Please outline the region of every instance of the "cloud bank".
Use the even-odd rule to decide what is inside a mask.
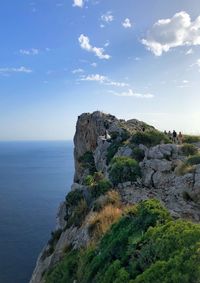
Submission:
[[[7,75],[11,73],[25,73],[29,74],[27,73],[32,73],[32,70],[27,68],[23,66],[22,66],[18,68],[13,67],[9,68],[5,67],[7,68],[0,68],[0,74],[6,74],[4,75],[8,74]]]
[[[80,79],[83,81],[95,81],[106,85],[118,87],[124,87],[128,86],[128,84],[123,82],[118,82],[110,80],[108,77],[98,74],[91,74],[93,75],[84,76]]]
[[[200,45],[200,16],[193,21],[191,21],[190,15],[183,11],[175,14],[172,18],[168,19],[162,19],[157,21],[149,31],[146,38],[142,39],[142,43],[156,56],[161,56],[164,52],[168,52],[172,48],[183,46],[191,46]]]
[[[125,92],[117,93],[112,91],[112,93],[116,96],[125,97],[129,97],[144,98],[154,98],[154,95],[149,93],[144,94],[135,92],[131,89],[129,89],[129,90]]]
[[[29,50],[24,49],[20,49],[19,53],[20,51],[20,54],[25,55],[38,55],[39,54],[39,50],[35,48],[31,48],[33,49],[27,49]]]

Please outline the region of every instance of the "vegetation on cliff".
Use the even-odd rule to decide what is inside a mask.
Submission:
[[[142,202],[136,206],[130,207],[108,231],[99,242],[93,243],[83,250],[77,250],[69,249],[61,262],[46,275],[46,283],[71,283],[75,282],[80,283],[157,283],[163,282],[170,283],[187,283],[191,282],[195,283],[199,282],[200,278],[200,225],[181,220],[172,220],[167,210],[161,206],[157,200],[149,200]]]
[[[47,268],[43,268],[41,274],[46,283],[180,283],[200,283],[200,225],[181,219],[181,217],[192,220],[199,221],[200,217],[199,208],[200,161],[198,137],[184,136],[184,143],[178,144],[169,139],[167,135],[146,124],[137,120],[124,121],[100,112],[96,112],[92,114],[84,114],[79,118],[75,140],[75,165],[76,171],[72,190],[66,197],[63,214],[65,220],[60,230],[53,234],[51,239],[42,259],[46,260]],[[151,197],[161,199],[170,212],[161,205],[159,201]],[[176,216],[176,221],[170,214]]]

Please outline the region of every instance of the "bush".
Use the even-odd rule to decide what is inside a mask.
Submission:
[[[191,223],[183,220],[172,220],[165,208],[160,205],[158,201],[154,200],[148,200],[140,203],[134,212],[124,216],[120,216],[118,221],[111,226],[103,237],[98,243],[78,252],[77,251],[69,252],[65,257],[46,277],[46,283],[63,283],[67,282],[96,283],[159,283],[163,282],[168,283],[195,283],[199,282],[200,276],[200,225]],[[101,233],[105,224],[97,213],[97,218],[92,225],[97,234],[97,238],[101,237]],[[108,218],[113,214],[107,212]]]
[[[182,153],[187,156],[192,155],[194,155],[198,153],[198,151],[197,147],[193,146],[195,145],[185,143],[185,144],[182,145],[181,148]]]
[[[106,159],[107,165],[108,165],[114,156],[117,152],[119,148],[123,146],[123,143],[129,139],[130,137],[130,133],[125,129],[123,129],[122,133],[114,132],[111,133],[111,145],[108,147],[107,152],[107,157],[106,155],[107,161]]]
[[[134,251],[139,253],[140,250],[144,244],[140,246],[141,238],[142,240],[144,234],[148,229],[147,225],[143,231],[142,220],[146,226],[149,222],[153,227],[158,223],[163,223],[163,225],[171,219],[168,212],[155,200],[142,202],[138,206],[137,212],[133,214],[132,213],[119,218],[119,221],[112,226],[104,236],[98,245],[97,245],[95,250],[84,258],[84,262],[81,267],[82,272],[80,271],[80,283],[88,283],[92,282],[99,283],[103,282],[110,283],[116,282],[121,283],[130,283],[129,280],[119,281],[119,273],[127,274],[125,278],[133,279],[131,278],[132,272],[132,259]],[[146,217],[153,219],[153,221],[147,221]],[[113,267],[117,264],[117,268]],[[141,225],[137,226],[139,222]],[[113,262],[117,261],[117,263]]]
[[[122,145],[122,143],[118,141],[117,142],[113,142],[108,148],[107,150],[106,161],[107,165],[108,165],[114,156],[117,152],[118,150]]]
[[[144,151],[138,147],[134,147],[132,154],[132,157],[139,162],[140,162],[144,159],[145,155]]]
[[[86,185],[89,187],[91,194],[93,198],[97,198],[102,195],[103,195],[111,189],[112,189],[112,185],[110,181],[107,179],[103,177],[105,176],[101,173],[103,172],[95,172],[93,176],[91,175],[89,175],[85,178],[84,183]]]
[[[183,138],[183,142],[186,143],[193,143],[200,142],[200,136],[188,135],[184,135]]]
[[[73,250],[67,253],[67,254],[61,262],[56,265],[56,267],[55,267],[45,275],[45,283],[74,283],[76,278],[75,276],[78,266],[78,258],[79,254],[78,251],[75,251]]]
[[[133,143],[138,145],[141,144],[145,145],[151,147],[149,146],[154,146],[163,143],[171,143],[170,139],[163,133],[155,130],[149,130],[151,131],[142,132],[138,132],[132,136],[131,141]]]
[[[104,178],[105,179],[100,180],[91,187],[91,191],[92,197],[96,198],[106,193],[107,192],[112,189],[112,185],[110,181],[108,179]]]
[[[66,206],[68,207],[72,207],[77,205],[80,201],[84,199],[83,191],[77,189],[73,191],[70,191],[67,195],[65,199],[66,201]]]
[[[88,175],[87,177],[86,175],[84,182],[83,181],[84,185],[89,186],[93,186],[95,182],[94,177],[92,175]]]
[[[89,234],[91,238],[95,241],[99,240],[107,231],[114,222],[115,222],[121,217],[122,213],[121,209],[118,208],[112,205],[107,205],[99,212],[94,213],[91,217],[89,221]]]
[[[137,161],[131,158],[127,157],[117,157],[112,160],[110,169],[109,174],[109,176],[113,184],[116,185],[120,183],[126,182],[129,181],[136,181],[137,177],[139,177],[141,174],[139,165]]]
[[[67,196],[66,197],[66,212],[65,219],[67,222],[66,228],[68,228],[72,226],[72,225],[80,227],[82,223],[89,210],[83,191],[76,189],[76,190],[69,192]]]
[[[96,172],[96,168],[93,154],[91,151],[86,151],[88,152],[85,152],[83,156],[80,157],[78,161],[82,164],[83,168],[88,169],[90,174],[94,174],[92,173]]]
[[[89,211],[89,209],[86,201],[84,200],[86,199],[81,199],[75,207],[73,207],[73,211],[69,214],[71,215],[67,215],[65,219],[66,219],[67,223],[66,228],[68,228],[72,226],[73,225],[79,227],[82,225],[83,221],[84,220],[86,216]]]
[[[200,164],[200,154],[197,154],[193,156],[188,158],[186,162],[188,163],[186,164],[193,166],[191,165],[195,165]]]

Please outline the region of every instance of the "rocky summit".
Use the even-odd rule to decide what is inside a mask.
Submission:
[[[197,247],[200,240],[199,226],[200,218],[200,156],[199,141],[184,136],[181,144],[176,144],[171,141],[170,137],[151,126],[135,119],[127,121],[118,119],[112,115],[97,111],[91,114],[85,113],[78,117],[74,142],[75,175],[71,190],[59,208],[57,229],[53,233],[48,243],[41,253],[32,276],[30,283],[75,282],[79,283],[104,282],[108,283],[139,282],[200,282],[200,272],[198,268],[191,271],[192,266],[199,264],[200,260]],[[178,263],[184,262],[183,258],[187,253],[195,258],[184,270],[180,271]],[[157,248],[154,255],[154,247],[150,240],[158,241],[159,236],[168,251],[162,250],[160,242],[157,243]],[[169,235],[170,240],[166,243],[162,238],[164,234]],[[173,241],[182,242],[178,247]],[[158,264],[160,273],[156,275]],[[105,254],[105,259],[99,257]]]

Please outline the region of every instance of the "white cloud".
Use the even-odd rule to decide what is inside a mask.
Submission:
[[[92,62],[94,63],[91,63],[92,68],[93,67],[97,67],[97,63],[96,62]]]
[[[39,54],[39,50],[35,48],[31,48],[33,49],[27,49],[29,50],[24,49],[20,49],[19,53],[20,51],[20,54],[25,55],[38,55]]]
[[[187,50],[185,54],[188,55],[190,55],[194,53],[193,49],[191,48],[188,50]]]
[[[4,74],[7,75],[11,73],[25,73],[29,74],[27,73],[32,73],[32,70],[27,68],[23,66],[22,66],[18,68],[13,67],[7,68],[8,67],[4,68],[0,68],[0,74]]]
[[[154,95],[149,93],[144,94],[135,92],[131,89],[127,90],[129,91],[118,93],[112,91],[110,92],[116,96],[125,97],[129,97],[144,98],[154,98]]]
[[[111,13],[110,11],[106,13],[101,16],[101,20],[107,23],[112,22],[114,20],[114,16],[112,15],[112,11]]]
[[[108,78],[102,75],[96,74],[91,74],[93,75],[89,75],[85,77],[82,77],[81,80],[84,81],[94,81],[102,83],[104,83],[107,79]]]
[[[183,46],[191,46],[200,45],[200,16],[196,18],[192,23],[190,15],[183,11],[180,12],[175,14],[172,18],[168,19],[161,19],[156,22],[148,33],[146,38],[142,40],[142,44],[146,45],[147,49],[154,53],[157,56],[161,56],[163,52],[168,52],[172,48]]]
[[[90,44],[90,42],[89,37],[85,36],[86,35],[81,34],[78,40],[79,40],[80,45],[82,49],[86,50],[86,51],[94,53],[99,59],[106,59],[106,60],[110,59],[110,55],[106,54],[105,55],[105,50],[102,48],[95,47]]]
[[[98,74],[91,74],[93,75],[84,76],[80,79],[83,81],[95,81],[103,84],[106,85],[118,87],[125,87],[130,86],[126,83],[122,82],[118,82],[110,80],[108,77]]]
[[[84,72],[84,70],[80,68],[76,69],[72,71],[73,74],[82,73]]]
[[[200,59],[198,59],[196,63],[197,66],[200,67]]]
[[[82,8],[84,5],[84,1],[82,0],[73,0],[74,3],[73,4],[74,7],[78,7]]]
[[[127,18],[123,21],[125,22],[122,22],[122,26],[125,28],[131,28],[132,26],[132,24],[129,18]]]
[[[107,40],[105,44],[103,45],[106,47],[108,47],[110,45],[110,41]]]

